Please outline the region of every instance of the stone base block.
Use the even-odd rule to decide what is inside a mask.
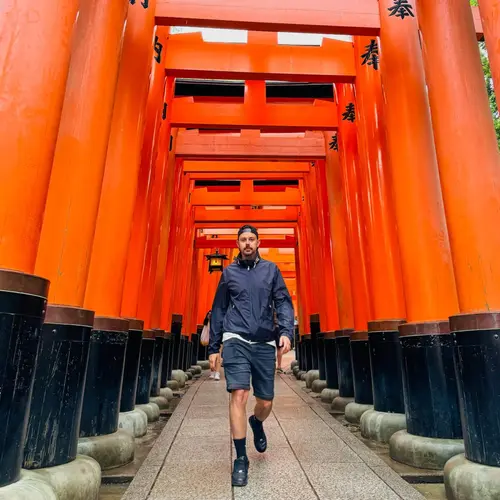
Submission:
[[[332,411],[338,413],[345,413],[345,409],[347,405],[353,402],[354,402],[354,398],[351,398],[338,396],[332,401],[331,408]]]
[[[306,378],[307,374],[306,372],[299,372],[300,376],[300,380],[306,382]]]
[[[193,379],[193,373],[189,372],[191,371],[186,371],[185,373],[184,371],[187,380],[185,381],[189,381]]]
[[[298,362],[297,360],[293,360],[291,363],[290,368],[292,369],[296,366],[298,366]]]
[[[446,464],[444,468],[444,480],[447,500],[498,500],[500,497],[500,467],[487,466],[467,460],[463,454],[452,457]]]
[[[137,407],[133,410],[128,412],[123,412],[119,414],[119,420],[118,427],[130,433],[135,437],[143,437],[147,432],[148,417],[146,413]]]
[[[210,364],[208,360],[206,361],[198,361],[198,363],[197,364],[203,369],[201,370],[206,370],[210,369]]]
[[[200,374],[202,373],[202,369],[201,367],[197,365],[195,365],[191,366],[191,369],[194,370],[194,374],[197,375],[195,374]]]
[[[302,375],[304,375],[307,373],[304,371],[300,370],[295,374],[297,375],[295,375],[298,380],[302,380]]]
[[[389,442],[390,455],[392,459],[405,464],[424,469],[438,470],[442,470],[449,459],[453,457],[464,453],[464,444],[463,440],[453,439],[442,439],[419,436],[410,434],[405,430],[401,430],[392,435]]]
[[[180,370],[173,370],[172,373],[172,379],[177,381],[179,385],[179,388],[183,388],[185,386],[186,380],[186,375],[184,371]]]
[[[369,410],[362,415],[360,422],[361,433],[363,437],[383,443],[388,443],[392,435],[401,430],[406,430],[406,419],[405,414],[380,412],[373,410]]]
[[[292,368],[292,372],[295,377],[300,370],[300,367],[298,366],[296,366]]]
[[[22,470],[20,480],[12,484],[0,488],[0,500],[58,500],[53,490],[49,484],[39,477],[31,473],[31,471],[26,471]]]
[[[166,387],[160,389],[160,396],[165,398],[170,402],[173,398],[173,392],[171,388]]]
[[[311,370],[307,372],[305,379],[306,383],[306,387],[310,389],[312,388],[312,385],[313,381],[319,379],[319,370]]]
[[[169,405],[168,401],[165,397],[161,396],[156,396],[154,397],[150,397],[150,403],[154,403],[158,406],[160,410],[168,409]]]
[[[99,496],[99,490],[101,483],[101,468],[98,462],[90,457],[82,455],[77,455],[76,459],[70,463],[58,466],[29,471],[30,475],[36,477],[50,485],[58,500],[97,500]]]
[[[90,456],[98,462],[102,470],[108,470],[128,464],[134,459],[135,445],[135,438],[128,432],[123,430],[119,430],[112,434],[100,436],[80,438],[78,442],[78,453],[82,455]]]
[[[78,455],[74,461],[63,465],[35,470],[22,470],[21,479],[15,483],[0,489],[0,500],[97,500],[99,496],[99,490],[101,482],[101,467],[97,462],[88,456]]]
[[[337,389],[333,389],[325,388],[321,393],[321,401],[324,403],[332,403],[333,400],[339,396],[339,390]]]
[[[355,424],[359,424],[362,416],[366,411],[373,410],[373,405],[367,405],[361,404],[354,402],[348,404],[345,408],[345,417],[348,422]]]
[[[180,387],[179,388],[179,384],[177,380],[171,380],[167,381],[167,388],[169,388],[173,391],[178,391]]]
[[[320,394],[326,387],[327,382],[324,380],[317,379],[312,382],[312,386],[311,387],[313,392]]]
[[[141,409],[147,416],[148,422],[155,422],[159,420],[160,414],[160,408],[154,403],[148,403],[150,404],[138,405],[136,407],[137,409]]]

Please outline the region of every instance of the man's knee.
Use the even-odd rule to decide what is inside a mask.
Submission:
[[[231,394],[231,401],[233,404],[240,405],[246,405],[248,400],[249,392],[249,390],[239,389],[235,390],[233,390]]]
[[[267,400],[259,398],[256,398],[257,405],[266,410],[270,410],[272,408],[273,402],[272,400]]]

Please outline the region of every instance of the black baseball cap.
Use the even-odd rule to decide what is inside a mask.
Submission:
[[[250,225],[246,224],[248,225],[244,225],[239,229],[238,233],[238,237],[239,239],[240,235],[246,232],[250,232],[254,234],[257,238],[258,239],[259,237],[257,229],[254,226]]]

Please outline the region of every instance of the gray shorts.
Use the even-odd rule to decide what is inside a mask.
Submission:
[[[224,342],[222,355],[224,363],[224,373],[228,392],[240,389],[249,390],[251,381],[253,388],[255,397],[270,401],[274,399],[274,389],[276,350],[274,346],[264,343],[250,344],[234,338]]]

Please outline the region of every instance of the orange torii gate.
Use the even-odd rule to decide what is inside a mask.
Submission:
[[[380,20],[378,2],[374,0],[338,0],[334,3],[324,0],[294,0],[285,5],[274,2],[270,4],[269,0],[239,0],[207,2],[206,0],[158,0],[156,10],[156,23],[160,26],[172,26],[183,25],[204,27],[242,29],[271,32],[291,32],[337,34],[378,36],[380,32]],[[483,32],[478,8],[472,8],[477,36],[482,36]]]
[[[228,175],[238,175],[247,174],[256,179],[262,176],[268,179],[270,175],[281,176],[289,176],[294,179],[296,175],[301,175],[309,172],[310,166],[310,162],[303,162],[283,161],[279,162],[259,161],[247,161],[243,162],[227,161],[196,161],[184,160],[183,165],[184,173],[190,174],[191,179],[202,178],[197,176],[204,175],[215,177],[221,175],[227,178]]]
[[[254,129],[268,131],[285,131],[328,130],[337,129],[336,105],[326,101],[320,105],[268,104],[261,103],[257,106],[252,104],[224,103],[209,103],[189,102],[184,99],[174,99],[172,105],[172,114],[171,119],[173,127],[207,129],[222,128],[227,130],[236,129]]]
[[[203,42],[201,33],[191,34],[171,35],[166,47],[165,67],[167,75],[179,78],[191,78],[193,75],[198,78],[220,79],[273,80],[336,83],[353,83],[355,78],[353,43],[323,38],[321,47],[277,45],[277,40],[273,43],[254,42],[250,40],[245,44],[211,43]]]
[[[215,226],[220,227],[231,225],[234,227],[235,223],[243,223],[248,222],[259,223],[260,227],[275,227],[270,224],[279,224],[280,227],[287,227],[296,223],[299,216],[299,208],[295,206],[288,206],[282,210],[254,209],[248,208],[230,209],[208,210],[202,206],[195,206],[194,211],[195,224],[202,225],[205,227]],[[244,203],[248,203],[245,198]]]
[[[291,137],[254,136],[236,136],[216,134],[200,134],[194,131],[180,131],[175,152],[177,157],[187,160],[201,159],[206,160],[253,160],[257,159],[274,160],[292,160],[303,161],[316,160],[325,157],[325,144],[321,132],[308,137],[299,138]]]

